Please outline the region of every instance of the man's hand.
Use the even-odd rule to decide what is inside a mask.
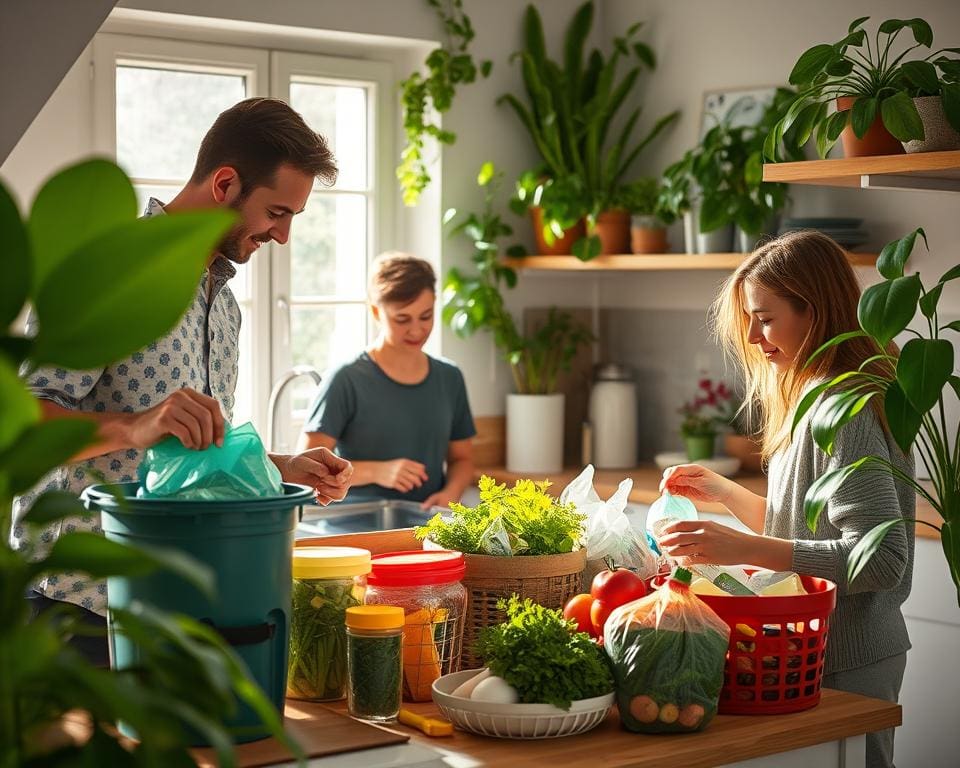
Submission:
[[[202,450],[213,444],[222,446],[224,437],[225,421],[218,401],[189,388],[182,388],[172,393],[160,403],[146,410],[130,416],[124,423],[126,445],[141,449],[150,447],[173,434],[188,449]]]
[[[377,474],[377,484],[387,488],[392,488],[407,493],[420,486],[429,479],[424,464],[407,459],[396,459],[390,461],[380,462]]]
[[[284,481],[306,485],[314,488],[317,502],[324,506],[333,501],[341,501],[348,491],[353,473],[353,467],[350,462],[337,456],[325,447],[307,450],[295,455],[271,454],[270,457],[279,469]]]

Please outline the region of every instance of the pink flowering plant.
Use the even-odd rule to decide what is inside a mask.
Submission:
[[[699,380],[697,390],[692,400],[686,402],[679,410],[683,417],[681,432],[684,437],[713,437],[722,429],[731,425],[735,417],[737,408],[732,391],[722,381],[714,382],[710,377],[704,377]]]

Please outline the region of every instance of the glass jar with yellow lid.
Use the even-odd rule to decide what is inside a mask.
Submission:
[[[288,697],[316,701],[341,700],[346,694],[347,677],[346,632],[345,614],[348,608],[363,604],[367,575],[371,569],[371,556],[369,551],[360,548],[309,546],[295,548],[293,558],[292,616],[286,693]]]
[[[375,605],[348,608],[346,614],[349,679],[347,702],[348,712],[355,717],[376,722],[389,722],[396,719],[400,710],[402,682],[402,661],[404,609],[398,606]]]

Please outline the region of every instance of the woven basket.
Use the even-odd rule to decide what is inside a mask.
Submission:
[[[586,549],[581,549],[575,552],[553,555],[511,557],[465,554],[466,574],[462,582],[467,592],[467,611],[463,638],[462,669],[471,669],[484,666],[473,648],[480,632],[485,627],[501,623],[506,619],[505,613],[496,607],[497,600],[509,598],[514,593],[550,608],[562,608],[571,597],[583,591],[583,575],[586,562]]]

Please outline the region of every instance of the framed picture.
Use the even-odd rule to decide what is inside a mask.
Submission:
[[[709,91],[704,94],[700,133],[701,140],[706,132],[721,122],[733,127],[756,125],[776,94],[777,86],[761,86],[757,87]]]

